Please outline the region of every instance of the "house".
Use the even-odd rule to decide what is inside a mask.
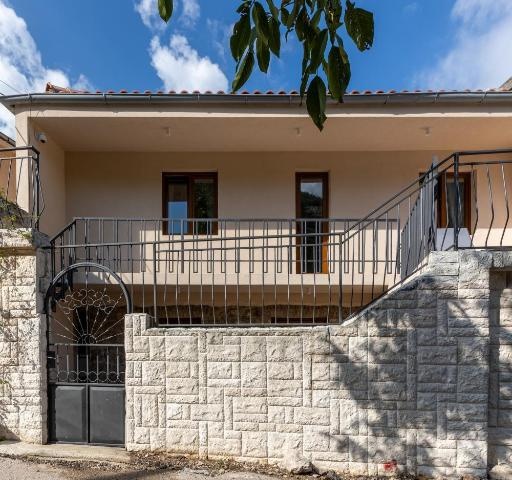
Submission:
[[[0,337],[0,357],[9,386],[0,395],[4,436],[32,441],[125,445],[128,450],[155,450],[274,463],[312,461],[317,468],[371,474],[398,470],[431,475],[484,475],[488,467],[510,460],[512,440],[508,432],[510,373],[509,323],[512,232],[510,227],[512,94],[509,90],[438,92],[348,92],[342,105],[329,101],[327,127],[320,134],[307,116],[297,93],[81,92],[49,85],[46,92],[3,97],[0,101],[16,115],[17,148],[8,150],[13,173],[15,197],[9,199],[23,210],[22,216],[4,215],[2,243],[11,266],[1,283],[4,318],[9,328]]]

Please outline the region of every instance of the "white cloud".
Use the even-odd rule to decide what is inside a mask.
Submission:
[[[451,15],[455,28],[455,34],[453,44],[445,54],[439,59],[435,65],[419,73],[414,80],[415,86],[436,89],[491,88],[498,87],[512,75],[512,50],[510,46],[512,42],[512,0],[457,0],[452,10]]]
[[[166,29],[166,24],[159,16],[157,5],[157,0],[138,0],[135,4],[135,9],[139,14],[145,26],[156,32],[162,32]],[[179,16],[178,20],[184,27],[193,28],[200,17],[200,6],[197,0],[181,0],[181,4],[175,0],[174,5],[174,13],[181,8],[181,13]],[[173,21],[174,17],[170,20]]]
[[[44,91],[46,83],[50,82],[63,87],[69,87],[71,83],[67,74],[60,70],[51,69],[44,66],[41,55],[33,38],[30,34],[24,19],[18,16],[13,8],[9,7],[4,0],[0,0],[0,92],[5,95],[19,93]],[[14,136],[13,115],[4,108],[0,106],[0,130],[11,136]],[[85,76],[80,75],[77,84],[71,85],[75,88],[86,85],[91,88],[90,84]]]
[[[139,0],[135,5],[135,9],[139,14],[145,26],[152,30],[164,30],[166,25],[160,17],[158,13],[157,4],[157,0]]]
[[[191,27],[195,26],[196,23],[200,16],[200,7],[197,0],[182,0],[182,13],[180,19],[185,26]]]
[[[233,24],[227,24],[215,19],[208,18],[206,21],[207,27],[209,31],[212,38],[212,43],[217,53],[224,63],[226,60],[226,54],[228,50],[229,41],[233,28]]]
[[[166,90],[173,90],[177,91],[186,90],[197,90],[202,92],[208,90],[228,90],[228,81],[218,64],[214,63],[207,57],[200,57],[197,51],[192,48],[184,36],[175,34],[171,36],[169,46],[161,45],[158,37],[153,38],[150,45],[151,63],[160,78],[163,82]]]

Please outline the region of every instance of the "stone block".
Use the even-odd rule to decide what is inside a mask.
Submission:
[[[242,387],[261,388],[265,388],[267,385],[267,371],[266,366],[268,365],[264,362],[243,362],[241,365],[241,373]]]
[[[273,362],[267,364],[268,374],[268,379],[287,380],[291,380],[295,378],[295,372],[294,363],[288,362]]]
[[[296,423],[303,425],[314,425],[316,426],[329,425],[330,419],[330,410],[326,408],[302,407],[294,408],[294,418]]]
[[[424,383],[455,383],[457,380],[457,366],[431,365],[420,365],[418,368],[418,381]]]
[[[228,379],[232,378],[232,364],[229,362],[208,362],[207,367],[207,372],[208,378],[217,379]]]
[[[397,364],[405,362],[405,357],[407,350],[407,342],[405,338],[399,337],[384,337],[372,339],[369,349],[369,362],[377,364],[390,363]]]
[[[488,368],[485,366],[460,366],[458,369],[458,391],[465,393],[486,393],[488,386]]]
[[[267,399],[264,397],[233,397],[233,410],[235,413],[250,414],[263,414],[267,413]],[[282,407],[272,407],[275,408],[284,408]]]
[[[243,431],[242,434],[242,455],[246,457],[259,458],[267,458],[267,432],[255,432]]]
[[[256,337],[251,336],[247,337],[242,337],[241,342],[241,361],[262,362],[266,361],[266,337]]]
[[[198,357],[198,338],[195,336],[165,336],[166,356],[167,361],[197,361]]]
[[[142,380],[144,385],[164,385],[166,380],[166,366],[165,362],[161,361],[146,361],[142,363]]]
[[[418,347],[418,364],[439,365],[452,365],[457,363],[457,346],[431,346],[427,347]]]
[[[302,361],[302,341],[301,337],[277,337],[269,337],[267,340],[267,358],[269,362],[276,361]]]

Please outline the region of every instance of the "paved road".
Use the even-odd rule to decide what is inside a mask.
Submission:
[[[101,480],[203,480],[209,479],[222,480],[282,480],[277,477],[269,476],[246,472],[231,472],[213,476],[207,471],[184,469],[180,471],[169,471],[155,470],[149,471],[139,470],[100,468],[93,466],[76,463],[70,466],[62,466],[49,463],[38,463],[18,459],[0,458],[0,479],[5,480]]]

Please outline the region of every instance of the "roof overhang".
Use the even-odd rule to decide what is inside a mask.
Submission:
[[[380,151],[417,150],[450,151],[473,149],[506,148],[512,144],[512,92],[483,92],[349,93],[342,104],[328,100],[328,120],[322,133],[313,125],[299,96],[295,94],[281,94],[135,93],[49,93],[22,95],[0,98],[2,103],[46,133],[66,151],[301,151]]]
[[[262,105],[296,106],[301,104],[301,97],[296,94],[260,94],[250,93],[246,94],[184,93],[45,93],[33,93],[0,97],[0,102],[14,113],[16,106],[24,105],[39,106],[60,105],[91,106],[95,105],[110,106],[128,105],[155,106],[194,104],[199,105],[246,106],[250,105],[255,106]],[[504,104],[512,106],[512,91],[486,91],[482,92],[415,92],[346,94],[341,104],[329,98],[327,102],[330,109],[357,106],[373,106],[400,105],[419,106],[448,105],[491,105]]]

